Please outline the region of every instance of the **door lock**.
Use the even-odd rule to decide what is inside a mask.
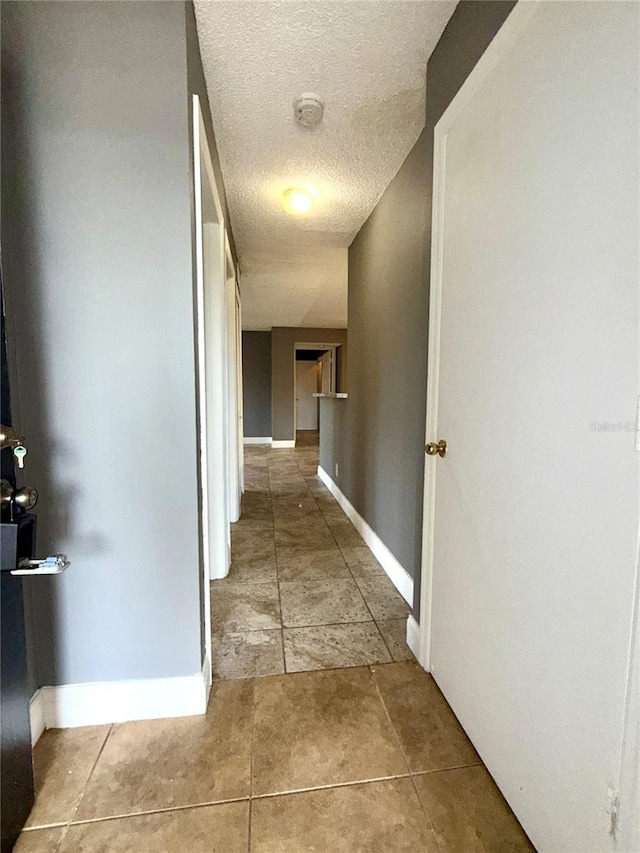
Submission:
[[[14,429],[4,425],[0,425],[0,445],[2,449],[9,448],[14,448],[23,445],[23,438],[17,435]]]
[[[2,479],[0,483],[0,508],[6,509],[10,512],[16,507],[24,511],[32,509],[36,504],[38,500],[38,492],[34,487],[26,486],[15,489],[9,480]]]
[[[447,442],[444,440],[440,440],[438,443],[430,442],[425,445],[425,451],[427,455],[432,456],[438,455],[443,458],[446,456],[447,448]]]
[[[4,425],[0,425],[0,449],[11,448],[16,459],[18,468],[24,468],[24,458],[27,453],[27,449],[24,444],[24,439],[18,435],[13,428]]]

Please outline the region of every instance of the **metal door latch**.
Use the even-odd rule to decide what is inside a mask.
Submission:
[[[19,561],[18,568],[11,571],[11,575],[23,575],[27,576],[38,575],[53,575],[62,573],[70,564],[65,554],[55,554],[40,560],[24,558]]]

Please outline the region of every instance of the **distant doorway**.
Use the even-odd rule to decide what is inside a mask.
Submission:
[[[319,375],[317,360],[296,360],[296,425],[298,431],[314,431],[318,429],[318,398],[313,395],[318,393]]]
[[[300,446],[300,434],[313,432],[319,442],[320,416],[320,404],[319,395],[326,396],[336,395],[344,373],[344,358],[341,344],[323,343],[296,343],[294,347],[294,430],[296,437],[296,446]]]

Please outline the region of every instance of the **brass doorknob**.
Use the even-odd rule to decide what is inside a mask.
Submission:
[[[443,458],[446,456],[447,444],[445,440],[440,440],[438,443],[430,442],[425,445],[425,451],[427,455],[432,456],[438,455]]]

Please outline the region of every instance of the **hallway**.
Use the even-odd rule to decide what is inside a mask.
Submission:
[[[341,508],[316,475],[318,464],[318,432],[298,432],[295,450],[247,447],[242,518],[232,529],[232,566],[228,579],[212,582],[213,668],[215,678],[237,678],[385,663],[413,658],[405,642],[408,608]]]
[[[295,451],[248,447],[243,517],[233,530],[233,567],[228,580],[212,582],[215,677],[206,715],[44,732],[35,749],[36,803],[15,853],[250,853],[415,853],[522,853],[533,850],[432,678],[415,663],[403,639],[408,608],[316,474],[318,459],[317,433],[299,435]]]

